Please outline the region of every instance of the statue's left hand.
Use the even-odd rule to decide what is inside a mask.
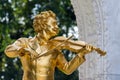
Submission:
[[[88,44],[87,44],[81,49],[80,49],[79,53],[80,53],[84,55],[89,53],[93,51],[93,46],[92,46]]]

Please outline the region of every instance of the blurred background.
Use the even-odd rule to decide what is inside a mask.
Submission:
[[[79,80],[120,80],[120,42],[120,0],[71,0],[71,2],[73,5],[74,10],[76,15],[77,27],[78,25],[79,39],[82,40],[83,40],[106,51],[107,53],[108,54],[103,57],[100,57],[98,53],[97,55],[96,52],[94,52],[88,55],[86,55],[86,62],[82,64],[79,68]]]
[[[9,58],[4,54],[4,50],[6,47],[8,45],[12,43],[16,40],[21,37],[33,37],[35,34],[32,26],[32,22],[34,18],[34,16],[42,11],[48,10],[52,10],[57,16],[58,23],[60,30],[59,36],[63,36],[62,35],[67,37],[72,34],[74,33],[74,39],[77,40],[78,36],[77,31],[78,33],[78,30],[76,26],[76,18],[74,14],[73,8],[71,4],[70,0],[0,0],[0,80],[22,80],[22,75],[23,73],[21,65],[19,58]],[[55,75],[55,80],[79,80],[78,70],[77,70],[72,74],[68,76],[64,74],[57,69],[56,68]],[[70,53],[72,52],[67,51],[63,51],[65,56],[68,61],[75,55]]]

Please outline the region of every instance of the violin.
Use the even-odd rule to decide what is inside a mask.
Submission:
[[[87,45],[88,45],[86,42],[82,41],[76,41],[70,40],[73,36],[73,35],[67,38],[63,37],[57,37],[51,40],[53,42],[58,45],[53,46],[55,47],[50,49],[49,50],[44,52],[44,53],[41,54],[43,55],[39,55],[34,58],[37,59],[42,56],[45,55],[47,55],[51,52],[56,49],[61,49],[59,50],[66,49],[67,49],[77,53],[79,52],[81,48],[83,48]],[[99,54],[101,55],[99,56],[103,56],[106,55],[106,51],[101,50],[101,49],[96,47],[92,45],[91,45],[93,49],[91,49],[95,51]]]
[[[68,48],[73,49],[73,52],[78,52],[80,51],[76,49],[79,48],[77,49],[83,48],[87,45],[88,45],[92,46],[93,50],[97,52],[99,54],[101,55],[99,56],[103,56],[106,55],[106,51],[102,50],[101,49],[94,46],[86,43],[87,42],[81,41],[76,41],[70,40],[73,36],[74,35],[71,36],[66,39],[65,38],[60,40],[59,39],[55,41],[62,42],[60,44],[55,47],[56,48],[61,47],[59,46],[66,47],[70,47]],[[65,44],[67,45],[64,45]],[[77,51],[74,51],[75,50]]]

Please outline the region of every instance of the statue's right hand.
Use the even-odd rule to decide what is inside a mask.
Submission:
[[[27,53],[30,53],[28,52],[30,51],[25,48],[20,48],[18,52],[19,52],[19,56],[23,56]]]

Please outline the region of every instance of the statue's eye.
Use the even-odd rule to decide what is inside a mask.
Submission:
[[[57,26],[57,22],[53,22],[54,27],[56,24]]]

